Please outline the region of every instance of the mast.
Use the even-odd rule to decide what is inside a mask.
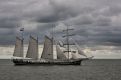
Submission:
[[[52,54],[54,54],[54,51],[53,50],[54,50],[54,46],[53,45],[54,45],[54,30],[53,30],[54,28],[52,27]],[[55,57],[53,56],[53,57]],[[53,59],[54,59],[54,58]]]
[[[66,30],[67,38],[67,46],[68,58],[69,60],[69,34],[68,36],[69,33],[68,32],[69,30],[67,25],[67,32]]]
[[[68,28],[68,25],[66,30],[64,30],[62,31],[67,33],[62,37],[66,37],[66,39],[67,45],[66,43],[67,47],[67,51],[66,51],[68,55],[68,61],[69,59],[70,46],[68,45],[70,45],[69,40],[69,36],[73,36],[75,34],[69,34],[70,29],[71,30],[75,30],[73,29]]]
[[[20,29],[22,41],[22,54],[24,54],[24,28],[22,28]],[[24,58],[24,55],[23,56]]]
[[[37,41],[37,46],[36,44],[37,50],[37,60],[39,60],[39,41],[38,34],[36,39]]]

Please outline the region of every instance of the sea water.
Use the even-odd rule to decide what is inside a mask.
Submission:
[[[75,65],[70,65],[66,66],[68,65],[62,66],[58,65],[50,66],[15,66],[12,62],[11,60],[6,60],[1,59],[0,62],[0,80],[121,80],[121,60],[110,60],[112,59],[108,60],[87,60],[82,62],[82,65],[74,66]]]

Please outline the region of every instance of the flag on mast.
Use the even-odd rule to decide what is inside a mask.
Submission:
[[[20,31],[24,31],[24,28],[21,28]]]

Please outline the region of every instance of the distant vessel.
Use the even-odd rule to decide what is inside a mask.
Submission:
[[[27,52],[26,57],[24,57],[23,46],[23,40],[24,40],[22,36],[22,38],[18,37],[16,37],[16,42],[14,51],[13,58],[12,60],[15,65],[80,65],[83,60],[91,59],[93,57],[89,57],[82,51],[81,50],[78,44],[74,41],[75,45],[77,49],[77,52],[76,50],[72,50],[70,49],[69,36],[73,36],[69,34],[69,30],[73,30],[66,28],[68,29],[64,30],[66,33],[66,35],[62,37],[66,37],[66,42],[65,46],[67,47],[64,47],[64,44],[59,41],[55,40],[53,37],[51,38],[47,36],[45,36],[44,45],[41,57],[39,59],[38,44],[38,37],[37,39],[32,36],[30,36],[30,38]],[[53,52],[53,47],[54,43],[56,47],[56,51],[57,59],[54,59],[54,54],[53,56],[54,50]],[[85,58],[81,58],[76,56],[77,54],[85,56]],[[70,56],[71,54],[71,58]]]

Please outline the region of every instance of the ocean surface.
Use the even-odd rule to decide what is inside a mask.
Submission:
[[[0,62],[0,80],[121,80],[121,60],[110,60],[112,59],[108,60],[90,60],[84,61],[83,60],[82,65],[76,66],[72,65],[64,66],[56,66],[58,65],[50,66],[14,66],[14,64],[10,61],[12,60],[5,60],[1,59]]]

